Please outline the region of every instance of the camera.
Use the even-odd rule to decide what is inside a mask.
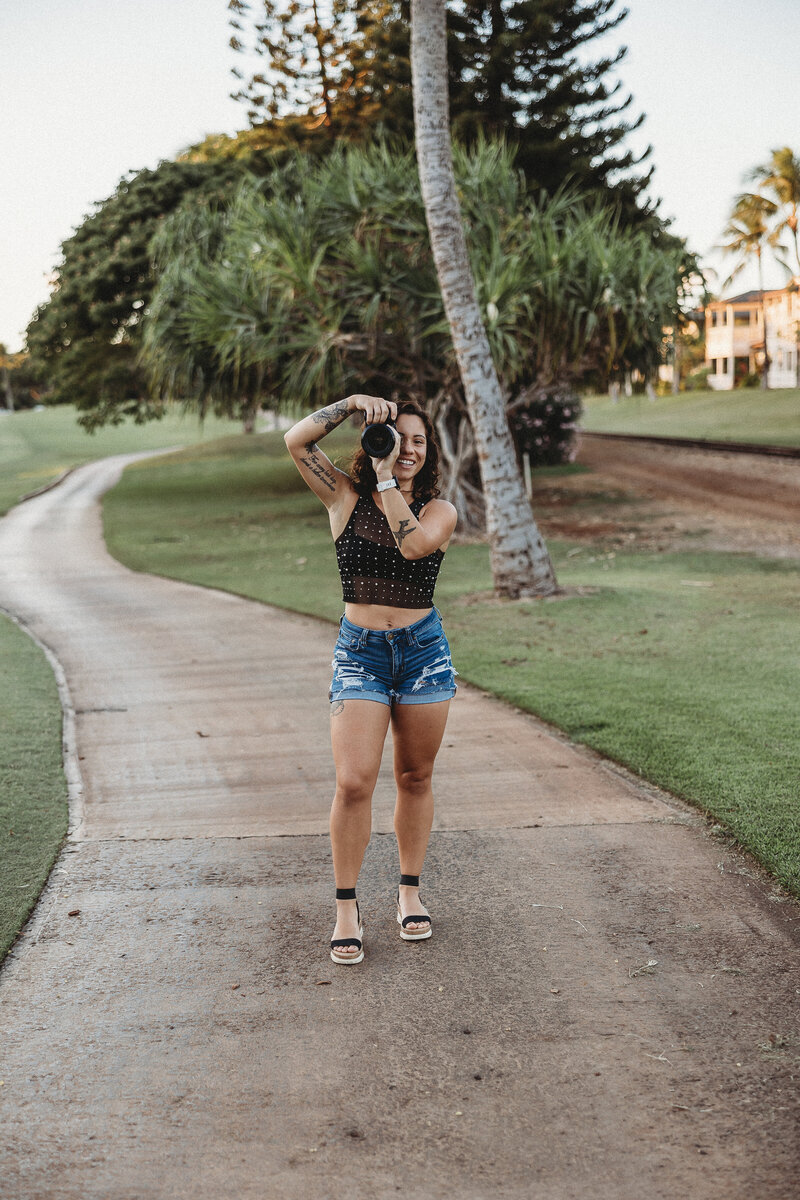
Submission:
[[[395,448],[394,422],[390,421],[385,423],[366,424],[361,436],[361,444],[364,451],[370,458],[387,458]]]

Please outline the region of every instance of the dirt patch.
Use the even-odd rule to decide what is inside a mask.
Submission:
[[[583,435],[577,460],[588,471],[558,478],[534,478],[534,510],[545,536],[585,542],[615,549],[628,544],[644,550],[710,549],[748,552],[770,557],[800,557],[800,461],[639,443],[616,442]]]

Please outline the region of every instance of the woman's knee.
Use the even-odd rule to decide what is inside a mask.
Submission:
[[[370,804],[374,787],[374,783],[372,779],[362,775],[349,773],[347,774],[337,775],[336,794],[336,801],[349,809]]]
[[[425,796],[431,789],[432,769],[428,767],[410,767],[405,769],[397,771],[395,776],[398,790],[408,795],[415,796]]]

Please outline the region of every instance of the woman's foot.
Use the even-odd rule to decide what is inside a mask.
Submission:
[[[398,891],[398,921],[401,926],[401,936],[406,940],[422,940],[431,936],[432,932],[431,922],[426,908],[419,898],[419,886],[400,884]]]
[[[334,962],[347,964],[361,962],[364,956],[363,945],[363,928],[361,924],[357,901],[353,899],[343,900],[337,898],[337,919],[331,941],[331,957]],[[341,939],[351,944],[335,945]]]

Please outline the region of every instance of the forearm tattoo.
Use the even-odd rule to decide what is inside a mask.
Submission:
[[[311,414],[311,420],[325,427],[325,433],[329,433],[335,428],[349,415],[350,411],[347,400],[345,399],[323,409]]]
[[[332,493],[336,491],[335,479],[327,468],[320,462],[315,453],[316,449],[316,444],[312,442],[305,445],[309,455],[300,459],[301,463],[306,467],[308,471],[324,484]]]
[[[415,531],[417,525],[412,525],[411,528],[406,528],[410,523],[410,519],[402,519],[397,530],[391,530],[399,548],[401,548],[404,538]]]

